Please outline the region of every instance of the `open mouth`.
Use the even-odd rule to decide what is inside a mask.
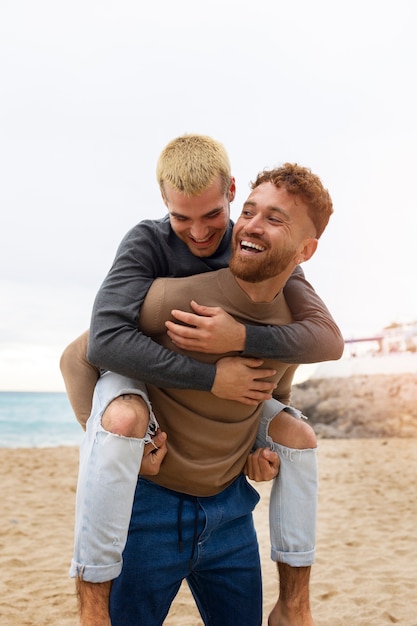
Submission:
[[[250,253],[254,253],[256,254],[265,250],[265,247],[260,244],[259,244],[245,240],[240,241],[240,247],[242,251]]]

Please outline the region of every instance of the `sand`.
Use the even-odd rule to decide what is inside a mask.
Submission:
[[[363,626],[393,624],[417,626],[417,440],[413,438],[362,439],[327,439],[319,441],[320,485],[317,553],[317,561],[312,570],[311,597],[316,626]],[[1,495],[0,524],[0,626],[48,625],[71,626],[76,625],[76,605],[72,583],[67,574],[71,555],[74,506],[78,455],[78,449],[61,447],[45,449],[0,449]],[[265,624],[276,597],[277,581],[275,566],[269,558],[268,519],[268,482],[257,485],[262,497],[256,511],[256,523],[263,563]],[[184,588],[177,597],[165,623],[169,626],[196,626],[201,623],[188,590]]]

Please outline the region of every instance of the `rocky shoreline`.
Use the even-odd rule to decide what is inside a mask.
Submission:
[[[413,373],[398,374],[358,375],[345,378],[313,378],[293,386],[291,404],[304,412],[319,438],[417,437],[417,375]]]

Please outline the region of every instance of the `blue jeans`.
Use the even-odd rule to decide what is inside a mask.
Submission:
[[[113,583],[110,601],[110,613],[113,626],[155,626],[162,624],[183,580],[188,583],[205,625],[212,626],[260,626],[262,619],[262,598],[261,575],[258,545],[252,517],[252,512],[259,499],[258,493],[253,489],[244,476],[240,476],[224,491],[213,497],[194,497],[168,490],[142,478],[138,481],[127,542],[123,557],[123,571]]]

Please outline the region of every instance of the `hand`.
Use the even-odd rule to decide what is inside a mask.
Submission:
[[[144,475],[157,475],[159,472],[161,464],[167,452],[167,444],[166,446],[167,435],[165,432],[161,432],[159,428],[156,434],[152,439],[155,445],[149,443],[145,445],[142,461],[139,474]]]
[[[246,330],[244,325],[238,322],[234,318],[219,307],[209,307],[200,305],[194,301],[191,301],[191,306],[195,313],[191,313],[179,310],[171,311],[172,316],[187,326],[170,321],[165,322],[168,331],[168,335],[175,345],[181,349],[204,353],[217,354],[244,350],[246,336]]]
[[[258,482],[271,480],[277,476],[279,472],[280,462],[279,458],[276,452],[273,451],[268,448],[259,448],[249,455],[244,468],[244,472],[248,477],[250,479]]]
[[[260,359],[236,357],[224,357],[216,362],[216,376],[211,391],[216,396],[223,399],[238,401],[244,404],[256,406],[261,402],[272,398],[272,392],[276,386],[275,382],[261,380],[272,376],[277,372],[272,369],[259,369],[264,362]]]

